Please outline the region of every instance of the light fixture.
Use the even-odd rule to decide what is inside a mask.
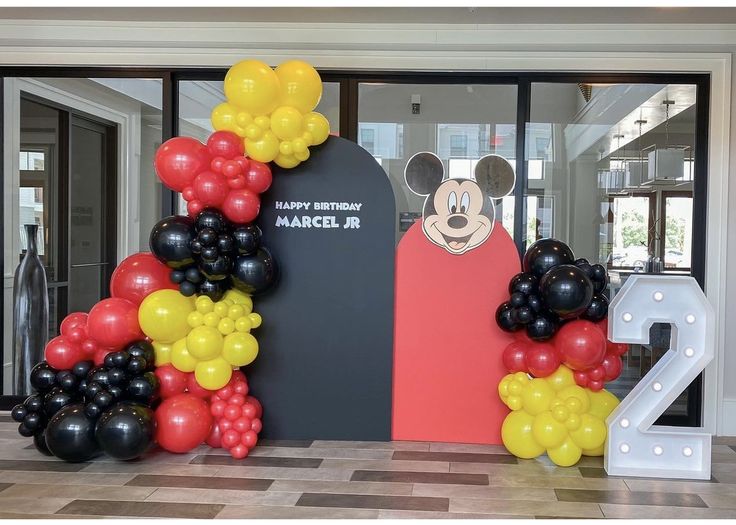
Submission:
[[[626,163],[625,176],[626,182],[624,187],[628,190],[634,190],[639,189],[645,177],[647,162],[644,158],[641,145],[642,137],[642,126],[648,122],[644,119],[639,119],[634,122],[638,127],[638,137],[637,141],[638,153],[638,158],[635,160],[630,160]]]
[[[675,104],[674,100],[666,99],[661,102],[665,107],[665,136],[664,147],[657,147],[656,144],[648,147],[648,162],[647,179],[642,183],[645,185],[675,185],[683,182],[684,177],[685,157],[685,152],[690,146],[674,145],[669,145],[669,107]]]
[[[586,103],[590,101],[592,94],[592,85],[587,83],[578,83],[578,86],[583,97]]]
[[[617,159],[614,155],[614,150],[612,150],[610,155],[609,166],[609,170],[599,170],[599,187],[603,187],[608,195],[613,195],[622,194],[624,186],[625,171],[623,167],[625,160],[623,156]],[[621,146],[621,139],[626,136],[622,134],[614,134],[613,138],[617,140],[616,151],[619,151]]]

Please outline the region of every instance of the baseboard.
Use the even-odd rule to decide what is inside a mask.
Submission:
[[[723,407],[721,427],[719,435],[728,436],[736,436],[736,399],[723,399],[722,405]]]

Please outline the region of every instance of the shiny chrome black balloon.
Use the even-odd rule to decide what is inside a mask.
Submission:
[[[572,250],[564,243],[555,239],[547,238],[538,240],[529,247],[526,252],[523,259],[523,271],[530,273],[540,279],[547,271],[556,266],[566,264],[573,264],[575,260]]]
[[[545,307],[562,319],[571,319],[582,315],[588,307],[593,295],[593,284],[583,270],[571,264],[552,267],[541,279],[539,285],[539,295]]]
[[[46,443],[50,452],[60,459],[70,462],[79,462],[88,460],[99,454],[100,450],[95,437],[95,421],[86,415],[82,404],[72,404],[63,408],[51,418],[45,431]]]
[[[194,237],[194,228],[192,219],[187,216],[177,216],[166,217],[155,225],[150,234],[149,243],[151,251],[157,258],[172,268],[177,269],[191,265],[194,261],[190,245]]]

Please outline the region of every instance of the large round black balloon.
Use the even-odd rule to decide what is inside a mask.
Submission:
[[[533,321],[526,326],[527,335],[533,340],[538,341],[544,341],[550,339],[556,331],[558,327],[558,323],[554,320],[544,315],[541,315],[536,317]]]
[[[577,317],[584,313],[591,301],[593,294],[593,284],[584,271],[573,265],[565,264],[551,268],[541,279],[539,285],[539,295],[546,308],[562,319],[569,319]]]
[[[55,386],[57,370],[51,367],[46,361],[42,361],[33,367],[30,374],[30,382],[32,387],[39,392],[44,393],[48,391]]]
[[[36,449],[43,454],[48,456],[52,456],[52,454],[48,448],[45,438],[45,432],[34,434],[33,438],[33,442]]]
[[[606,317],[608,312],[608,301],[605,296],[598,294],[594,294],[590,303],[590,304],[582,316],[585,319],[594,322],[600,321]]]
[[[514,307],[509,303],[507,302],[502,304],[497,308],[495,316],[498,326],[503,330],[509,332],[516,332],[520,327],[517,323],[514,312]]]
[[[275,283],[278,274],[277,270],[277,266],[269,251],[264,248],[259,248],[255,254],[236,257],[232,275],[233,284],[235,288],[251,295],[257,295],[266,291]]]
[[[235,247],[239,255],[248,255],[254,253],[259,247],[262,233],[259,227],[254,224],[246,224],[233,229],[232,236],[235,242]]]
[[[193,220],[187,216],[170,216],[159,221],[151,231],[149,242],[151,252],[160,260],[172,268],[182,268],[191,265],[194,261],[192,252],[190,248],[190,244],[194,237]]]
[[[154,413],[150,408],[136,403],[121,402],[115,405],[101,415],[97,422],[95,434],[100,447],[108,455],[119,460],[129,460],[137,458],[145,452],[152,443],[154,431]]]
[[[536,293],[538,281],[534,274],[522,272],[515,275],[509,282],[509,294],[513,294],[518,292],[527,295]]]
[[[196,218],[194,223],[195,229],[198,232],[206,228],[210,228],[219,233],[225,229],[227,225],[227,221],[222,213],[218,210],[214,208],[206,208],[199,213]]]
[[[538,240],[529,247],[526,252],[523,259],[523,271],[534,274],[537,278],[541,278],[546,272],[555,266],[574,263],[575,259],[574,255],[571,249],[564,243],[555,239],[548,238]]]
[[[73,395],[59,387],[56,387],[46,394],[44,398],[44,410],[47,416],[51,417],[63,408],[76,400]]]
[[[60,459],[70,462],[79,462],[88,460],[99,454],[100,450],[95,437],[95,421],[86,416],[83,405],[78,403],[64,407],[51,418],[45,431],[46,443],[50,452]]]

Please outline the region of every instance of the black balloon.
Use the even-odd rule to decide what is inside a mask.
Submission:
[[[194,261],[190,245],[194,237],[193,220],[187,216],[177,216],[166,217],[155,225],[151,233],[149,241],[151,252],[160,260],[172,268],[177,269],[191,265]]]
[[[119,460],[129,460],[137,458],[147,450],[153,441],[154,429],[154,414],[151,409],[140,404],[123,402],[117,404],[102,414],[97,422],[95,434],[100,447],[107,455]]]
[[[191,267],[186,270],[185,275],[186,280],[193,284],[198,284],[203,281],[203,277],[199,270],[195,267]]]
[[[542,341],[550,339],[556,331],[558,327],[558,323],[555,320],[543,315],[538,316],[526,326],[527,335],[533,340]]]
[[[515,307],[526,305],[527,299],[525,294],[517,291],[512,293],[509,300],[510,304]]]
[[[277,270],[277,266],[269,251],[264,248],[259,248],[256,253],[252,255],[240,256],[235,260],[232,277],[234,286],[239,290],[251,295],[258,295],[268,290],[275,283],[278,274]]]
[[[11,418],[15,421],[21,423],[25,418],[29,412],[27,408],[22,404],[17,404],[11,411]]]
[[[56,380],[57,384],[64,390],[68,392],[73,392],[77,391],[79,380],[70,370],[65,370],[58,373]]]
[[[592,265],[592,275],[591,279],[593,283],[595,293],[599,293],[603,291],[606,287],[608,283],[608,279],[607,272],[604,266],[598,264]]]
[[[41,412],[35,412],[27,415],[22,424],[26,426],[30,430],[34,432],[42,430],[44,425],[46,421],[44,417]]]
[[[27,426],[26,425],[24,421],[22,424],[21,422],[18,428],[18,432],[21,436],[26,437],[30,437],[34,435],[35,431]]]
[[[529,323],[535,318],[534,313],[529,306],[519,306],[514,309],[513,316],[514,320],[519,324],[523,325],[527,325]]]
[[[517,331],[520,327],[516,321],[514,313],[514,307],[509,303],[503,303],[497,308],[495,316],[498,326],[503,330],[509,332]]]
[[[142,376],[131,379],[127,388],[127,398],[137,402],[150,404],[156,395],[158,390],[158,380],[152,372],[148,372]]]
[[[179,290],[181,294],[187,297],[191,297],[196,293],[197,289],[196,285],[188,281],[183,281],[179,286]]]
[[[195,219],[195,230],[198,232],[206,228],[210,228],[219,233],[225,229],[227,225],[227,221],[224,216],[219,210],[212,208],[207,208],[200,212]]]
[[[55,384],[57,371],[53,368],[49,366],[47,362],[43,361],[33,367],[30,374],[30,382],[32,387],[39,392],[43,393],[49,391]]]
[[[73,395],[59,387],[56,387],[44,396],[44,410],[47,416],[50,418],[63,408],[75,401],[75,397]]]
[[[236,227],[232,233],[235,243],[235,247],[239,255],[249,255],[255,252],[260,246],[262,232],[258,226],[254,224],[248,224]]]
[[[590,304],[582,316],[584,319],[595,322],[600,321],[606,317],[608,312],[608,301],[605,296],[598,294],[594,294],[590,303]]]
[[[538,281],[536,277],[530,273],[523,273],[516,274],[510,281],[509,286],[509,293],[513,294],[517,292],[527,295],[536,293]]]
[[[180,270],[173,270],[170,274],[170,279],[173,283],[178,284],[179,284],[185,281],[186,277],[186,275],[184,271]]]
[[[81,379],[86,379],[87,375],[93,366],[93,361],[80,361],[73,366],[71,370],[73,374],[77,377]]]
[[[231,288],[232,284],[230,277],[222,280],[214,281],[206,280],[200,284],[199,291],[200,295],[206,295],[215,302],[219,301],[227,290]]]
[[[141,340],[132,343],[126,347],[126,350],[131,357],[141,357],[145,359],[149,366],[149,369],[153,369],[153,364],[155,360],[155,351],[153,346],[149,341]]]
[[[60,459],[70,462],[79,462],[88,460],[99,454],[100,450],[95,437],[95,421],[85,414],[84,405],[80,404],[72,404],[63,408],[51,418],[45,431],[46,443],[50,452]]]
[[[535,295],[529,295],[526,299],[526,303],[531,309],[535,313],[539,313],[542,309],[542,304],[540,299]]]
[[[529,247],[526,252],[523,259],[523,266],[524,272],[530,272],[539,279],[549,270],[557,265],[573,264],[575,260],[572,250],[564,243],[555,239],[547,238],[538,240]]]
[[[570,319],[580,316],[588,307],[593,295],[593,284],[586,274],[576,266],[568,264],[552,267],[541,279],[539,285],[539,293],[542,301],[547,309],[563,319]]]
[[[33,438],[33,442],[36,449],[43,454],[48,456],[52,456],[52,454],[48,448],[45,438],[45,432],[34,434]]]
[[[233,261],[228,255],[220,255],[213,261],[202,261],[199,265],[200,270],[208,280],[215,281],[225,279],[231,273],[233,266]]]
[[[28,397],[27,397],[23,404],[27,408],[29,412],[35,412],[40,411],[43,407],[43,399],[41,395],[37,394],[34,394]]]

